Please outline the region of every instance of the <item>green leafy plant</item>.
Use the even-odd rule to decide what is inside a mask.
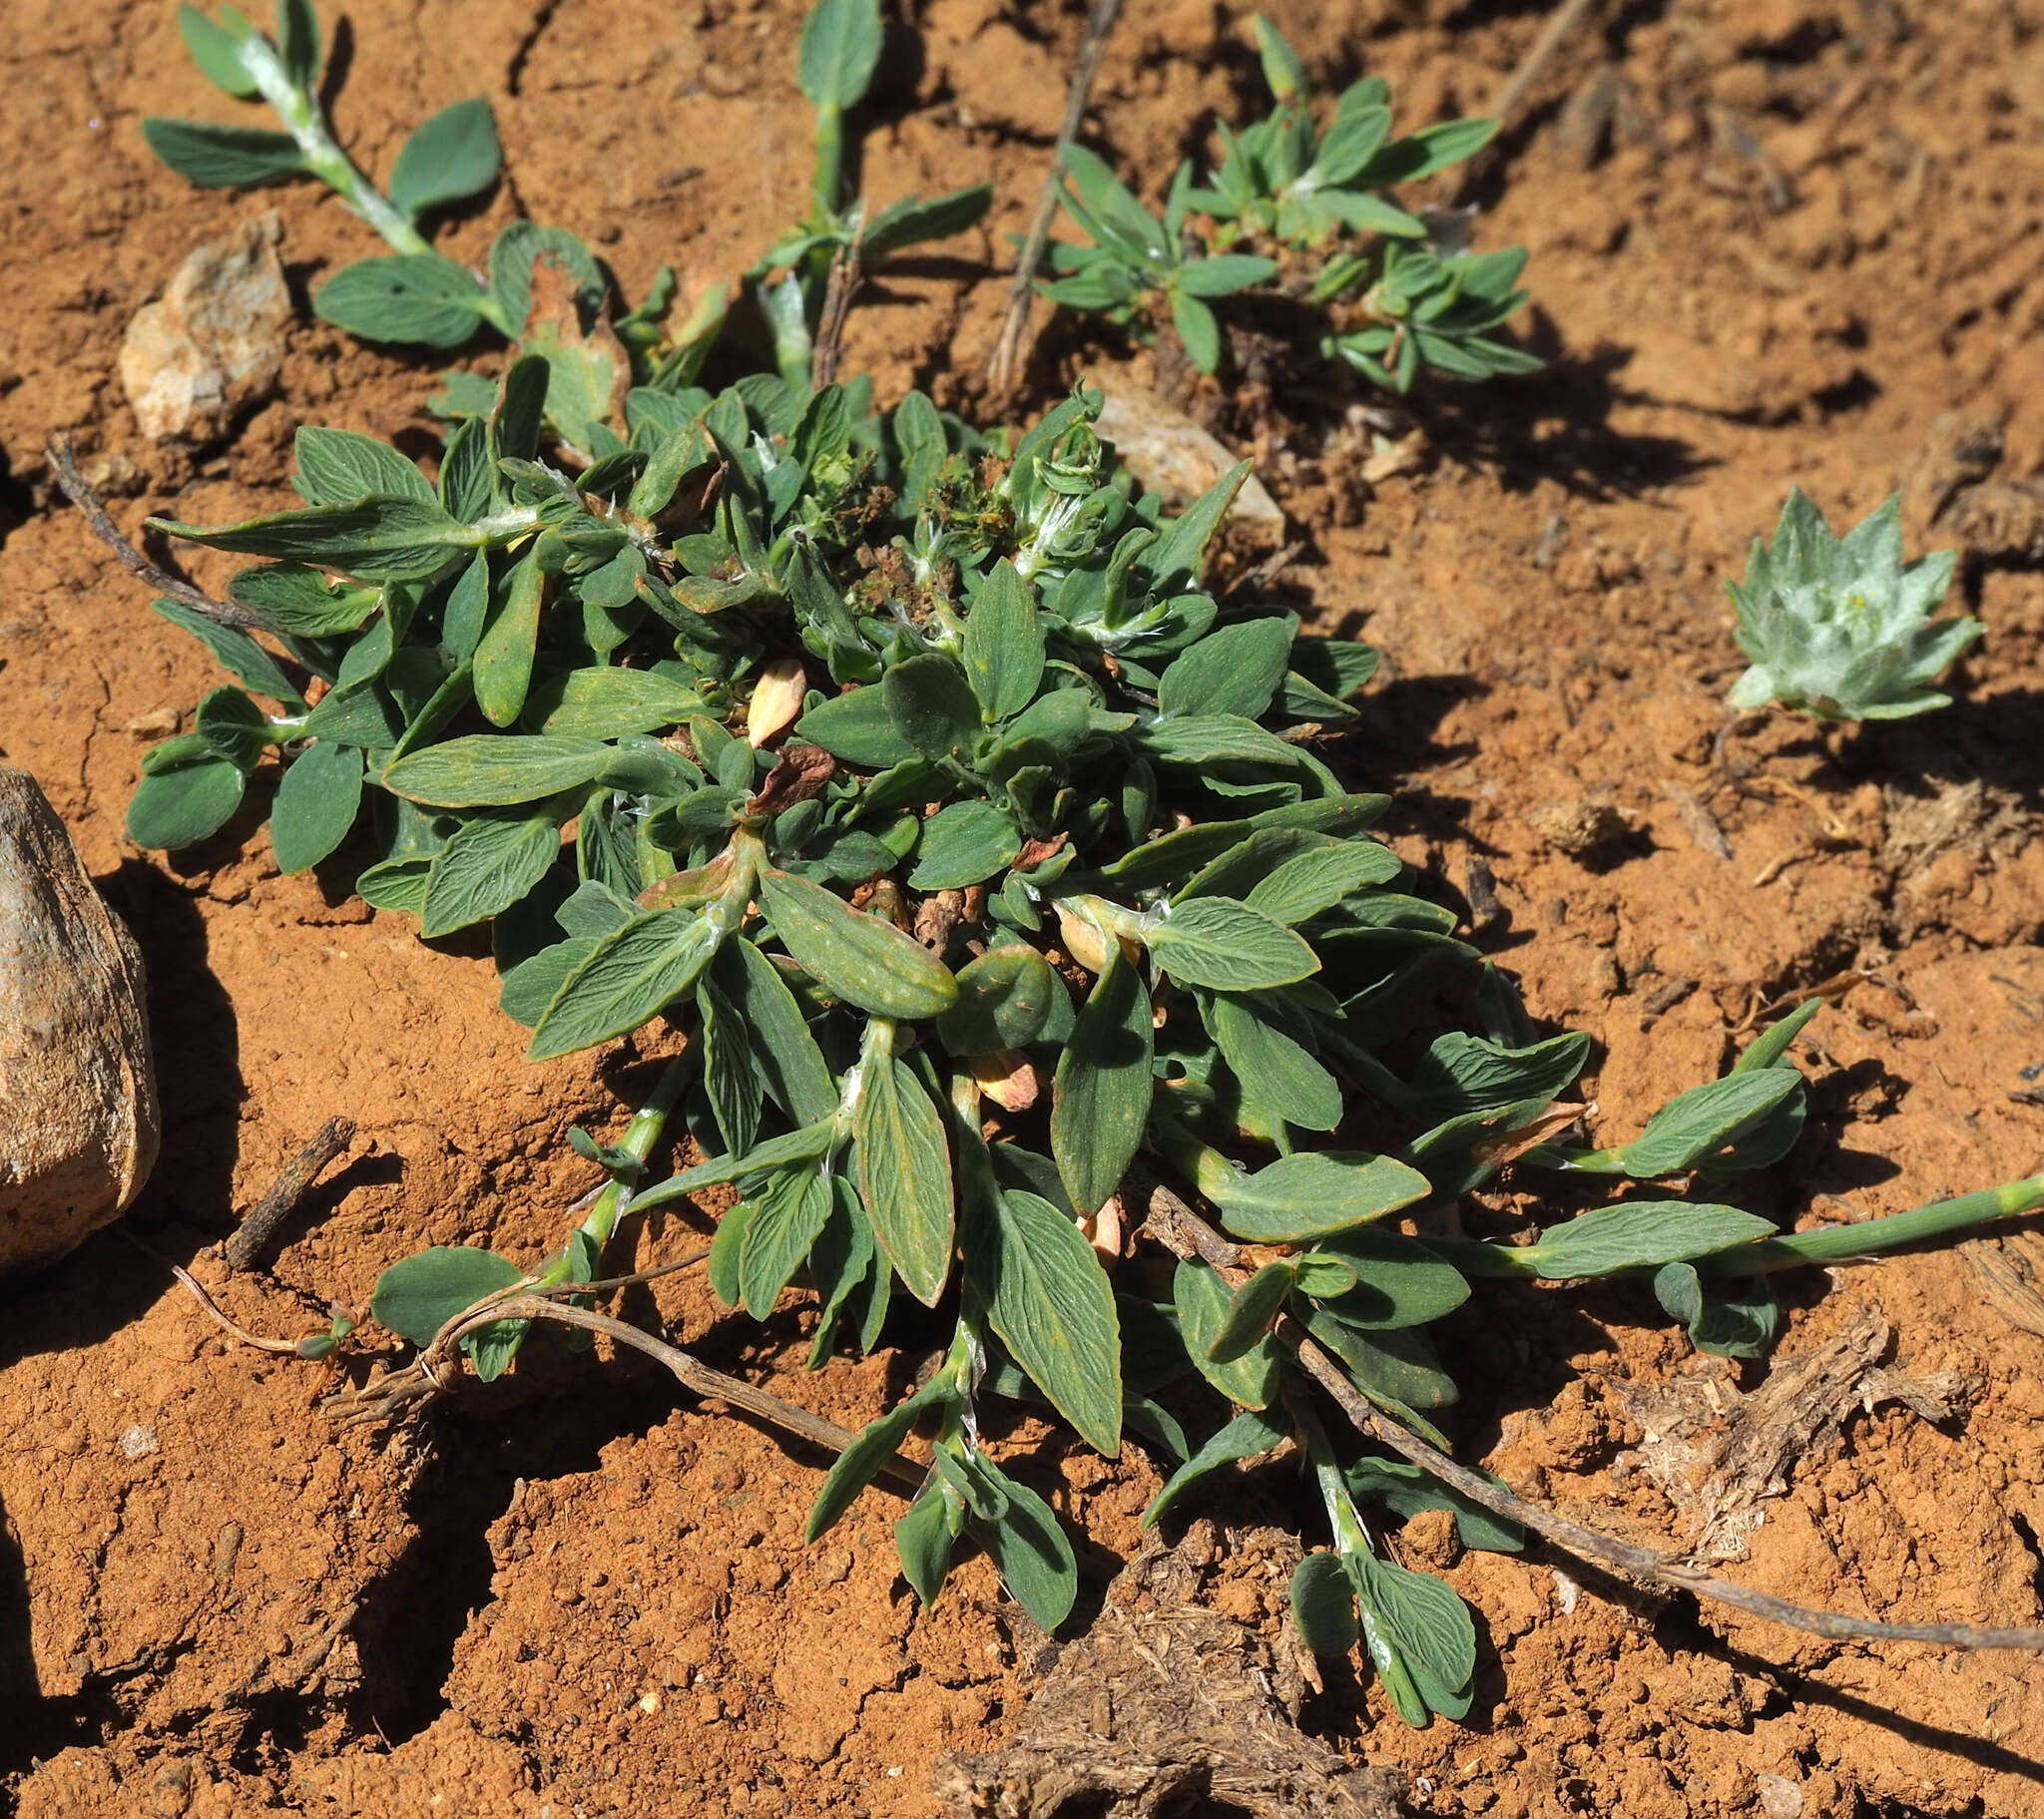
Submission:
[[[180,33],[203,72],[230,96],[267,101],[286,131],[155,118],[143,122],[145,140],[171,169],[205,187],[246,187],[309,175],[328,184],[394,250],[345,265],[318,288],[312,301],[318,316],[368,341],[453,349],[490,329],[554,366],[550,426],[582,461],[617,451],[603,421],[628,383],[670,389],[695,381],[724,324],[732,287],[714,280],[670,328],[676,276],[664,265],[640,305],[606,322],[613,281],[578,235],[520,221],[499,232],[481,274],[434,250],[421,230],[434,214],[489,189],[502,157],[489,105],[480,98],[455,103],[418,128],[399,151],[385,196],[351,162],[332,136],[318,92],[322,46],[311,0],[279,0],[274,42],[228,5],[217,22],[188,4],[179,8]],[[977,223],[991,202],[990,185],[969,186],[925,203],[912,195],[872,213],[844,193],[845,119],[870,89],[883,39],[877,0],[820,0],[805,25],[797,63],[800,87],[817,112],[811,208],[748,273],[774,340],[780,370],[790,383],[807,385],[813,338],[834,258],[864,273],[909,246],[955,235]],[[449,417],[486,412],[493,392],[470,374],[454,373],[437,405]]]
[[[735,1185],[709,1260],[716,1293],[761,1318],[800,1279],[820,1307],[813,1362],[878,1343],[895,1295],[956,1314],[940,1369],[839,1459],[810,1522],[827,1529],[915,1426],[934,1426],[931,1481],[899,1527],[904,1572],[929,1596],[959,1536],[976,1536],[1039,1621],[1054,1627],[1077,1589],[1072,1550],[1047,1508],[985,1453],[975,1412],[989,1395],[1046,1403],[1110,1456],[1129,1427],[1183,1466],[1158,1510],[1215,1467],[1302,1435],[1322,1487],[1362,1635],[1407,1716],[1464,1707],[1473,1646],[1459,1604],[1359,1545],[1362,1505],[1407,1512],[1428,1494],[1384,1460],[1336,1452],[1270,1331],[1287,1313],[1338,1357],[1363,1395],[1423,1436],[1457,1392],[1427,1332],[1483,1279],[1641,1275],[1706,1348],[1752,1356],[1774,1332],[1768,1272],[1837,1251],[1722,1201],[1628,1196],[1512,1247],[1442,1235],[1445,1212],[1504,1165],[1596,1179],[1726,1178],[1778,1162],[1800,1130],[1803,1092],[1781,1025],[1728,1076],[1675,1100],[1630,1143],[1582,1149],[1532,1139],[1586,1061],[1587,1037],[1533,1038],[1510,995],[1368,831],[1385,798],[1350,791],[1319,749],[1374,667],[1367,648],[1306,637],[1289,613],[1221,607],[1199,582],[1203,555],[1248,464],[1175,520],[1135,488],[1091,430],[1100,395],[1077,393],[997,458],[917,393],[882,414],[862,386],[802,391],[758,374],[721,393],[631,392],[619,451],[570,481],[540,458],[549,366],[532,354],[510,367],[491,413],[454,431],[435,482],[371,439],[307,428],[298,442],[299,511],[173,535],[261,559],[231,590],[326,687],[315,704],[247,634],[203,634],[275,715],[233,686],[207,696],[196,732],[153,750],[131,823],[140,838],[189,835],[275,755],[286,764],[270,812],[279,864],[318,864],[358,826],[374,850],[356,888],[435,937],[488,923],[510,1014],[544,1060],[668,1022],[690,1042],[616,1143],[574,1136],[609,1181],[557,1254],[532,1271],[477,1249],[430,1250],[385,1272],[372,1311],[419,1344],[492,1294],[590,1281],[621,1215]],[[1189,1259],[1161,1302],[1106,1269],[1082,1228],[1129,1193],[1131,1170],[1169,1173],[1264,1261],[1239,1287]],[[707,1158],[649,1185],[648,1163],[677,1108]],[[485,1379],[517,1355],[527,1323],[500,1320],[465,1342]],[[1196,1448],[1180,1423],[1212,1391],[1246,1412]],[[1300,1593],[1310,1627],[1335,1585],[1319,1567]],[[2035,1182],[1965,1217],[2044,1198]],[[1847,1227],[1855,1254],[1894,1231]]]
[[[311,0],[279,0],[274,42],[229,5],[216,22],[188,4],[179,8],[180,33],[204,73],[231,96],[267,101],[287,131],[153,118],[143,122],[144,138],[169,167],[204,187],[244,187],[307,175],[326,182],[394,250],[346,264],[319,286],[312,301],[319,317],[369,342],[456,349],[489,330],[544,358],[553,370],[546,428],[573,460],[587,462],[621,446],[606,420],[628,384],[679,387],[694,379],[723,325],[729,294],[721,284],[710,284],[682,321],[667,325],[677,281],[664,265],[640,306],[611,318],[612,279],[580,238],[565,229],[516,221],[497,233],[481,273],[433,249],[422,230],[435,214],[480,194],[495,182],[502,159],[491,110],[481,98],[456,103],[427,121],[400,148],[385,197],[350,161],[331,135],[320,98],[321,40]],[[449,418],[489,409],[494,387],[457,371],[435,405]],[[227,800],[226,772],[215,772],[217,794]]]
[[[1527,299],[1517,283],[1527,255],[1521,247],[1480,254],[1445,250],[1430,241],[1426,221],[1391,201],[1389,191],[1464,162],[1493,136],[1494,121],[1455,120],[1394,139],[1388,85],[1375,77],[1344,90],[1323,126],[1314,111],[1301,62],[1275,27],[1260,17],[1255,22],[1265,74],[1277,104],[1271,115],[1236,134],[1220,124],[1223,161],[1199,184],[1189,160],[1176,172],[1161,219],[1150,212],[1097,155],[1078,145],[1067,149],[1064,207],[1092,243],[1055,242],[1049,252],[1058,276],[1038,286],[1052,300],[1154,333],[1168,318],[1196,368],[1211,375],[1222,365],[1225,338],[1215,301],[1236,296],[1282,295],[1329,312],[1330,328],[1320,347],[1383,387],[1406,392],[1423,368],[1464,380],[1536,371],[1541,363],[1498,332]]]
[[[991,1455],[983,1423],[1002,1399],[1052,1413],[1110,1457],[1132,1436],[1173,1466],[1150,1522],[1234,1464],[1296,1445],[1313,1470],[1333,1543],[1293,1585],[1300,1631],[1329,1653],[1362,1640],[1395,1707],[1414,1723],[1468,1710],[1476,1649],[1470,1616],[1449,1589],[1384,1557],[1371,1526],[1447,1507],[1471,1546],[1516,1547],[1518,1534],[1469,1497],[1326,1427],[1299,1335],[1401,1433],[1433,1442],[1458,1389],[1434,1333],[1484,1283],[1637,1277],[1706,1350],[1754,1357],[1774,1336],[1773,1272],[1922,1241],[2044,1203],[2044,1177],[1878,1221],[1793,1234],[1720,1196],[1783,1158],[1801,1131],[1804,1086],[1788,1053],[1813,1004],[1756,1039],[1727,1076],[1682,1094],[1625,1142],[1567,1141],[1589,1037],[1536,1031],[1510,988],[1370,830],[1388,800],[1349,786],[1340,734],[1376,665],[1367,646],[1306,635],[1293,613],[1210,592],[1205,559],[1250,464],[1173,517],[1095,434],[1102,394],[1082,387],[1024,432],[980,434],[915,391],[882,410],[869,384],[747,371],[716,392],[661,369],[599,411],[569,362],[527,345],[480,406],[454,415],[433,475],[369,436],[305,427],[295,445],[300,508],[220,527],[154,521],[172,537],[254,558],[228,592],[270,642],[160,600],[238,679],[202,701],[194,728],[148,752],[129,827],[145,844],[182,845],[214,835],[270,776],[269,835],[280,868],[345,865],[370,905],[415,917],[426,940],[487,927],[505,1009],[537,1062],[630,1038],[673,1058],[618,1136],[569,1135],[599,1180],[555,1252],[527,1263],[475,1248],[428,1248],[382,1273],[373,1317],[423,1349],[459,1342],[486,1381],[518,1357],[531,1319],[491,1311],[513,1294],[581,1294],[625,1216],[730,1188],[707,1262],[715,1294],[760,1319],[797,1287],[816,1308],[811,1366],[881,1344],[897,1307],[938,1310],[950,1333],[932,1373],[840,1454],[809,1517],[812,1537],[833,1526],[914,1432],[931,1447],[923,1486],[895,1528],[904,1575],[929,1599],[968,1537],[1046,1629],[1070,1614],[1079,1569],[1053,1509]],[[1503,1179],[1609,1197],[1517,1244],[1464,1235],[1466,1196]],[[1202,1210],[1220,1250],[1125,1256],[1120,1235],[1155,1189]],[[845,82],[818,85],[825,143],[871,62],[858,11],[824,0]],[[656,1157],[685,1136],[699,1158],[657,1177]]]
[[[805,386],[832,263],[841,260],[855,277],[911,245],[953,237],[977,224],[993,201],[990,184],[969,185],[926,202],[912,195],[868,215],[862,200],[846,193],[845,120],[866,97],[879,64],[883,38],[878,0],[819,0],[806,19],[798,51],[797,76],[802,94],[815,110],[810,209],[747,274],[774,338],[777,369],[789,383]]]
[[[387,197],[362,174],[333,138],[318,91],[324,50],[311,0],[278,0],[275,40],[258,31],[237,7],[223,6],[218,22],[188,4],[178,8],[179,31],[200,70],[229,96],[267,103],[284,131],[154,117],[141,123],[145,140],[166,165],[202,188],[247,188],[305,176],[324,182],[393,247],[393,255],[349,264],[323,285],[313,301],[319,315],[366,338],[454,348],[468,341],[484,324],[515,337],[523,320],[503,288],[484,285],[462,266],[434,251],[421,229],[433,214],[486,192],[499,176],[501,152],[490,107],[481,97],[458,102],[432,117],[406,140],[392,169]]]
[[[1971,617],[1932,619],[1949,589],[1957,558],[1948,550],[1904,562],[1898,498],[1891,498],[1840,540],[1822,514],[1798,488],[1791,489],[1772,543],[1756,538],[1744,582],[1729,584],[1738,615],[1738,641],[1753,665],[1737,682],[1729,698],[1736,708],[1756,708],[1775,700],[1832,720],[1899,719],[1949,704],[1950,697],[1932,687],[1940,674],[1980,635],[1983,626]]]

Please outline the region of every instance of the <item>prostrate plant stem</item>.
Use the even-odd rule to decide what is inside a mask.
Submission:
[[[1736,1274],[1866,1260],[1974,1229],[1988,1223],[2044,1210],[2044,1174],[1932,1203],[1902,1213],[1787,1234],[1765,1240],[1750,1251],[1728,1251],[1699,1261],[1698,1268],[1706,1274]]]
[[[615,1146],[620,1158],[643,1167],[661,1142],[669,1120],[699,1071],[699,1057],[693,1048],[667,1064],[653,1093],[633,1117]],[[593,1261],[601,1256],[630,1202],[633,1181],[622,1169],[597,1194],[576,1234],[585,1243],[571,1246],[537,1278],[536,1287],[548,1289],[575,1278],[579,1251]]]
[[[1338,1360],[1288,1316],[1278,1324],[1278,1337],[1359,1433],[1410,1462],[1459,1499],[1532,1532],[1580,1560],[1645,1583],[1692,1593],[1769,1620],[1835,1640],[1905,1640],[1958,1649],[2044,1649],[2044,1629],[1949,1623],[1891,1622],[1802,1605],[1737,1584],[1684,1559],[1611,1536],[1522,1498],[1481,1472],[1460,1464],[1371,1405]],[[1167,1186],[1158,1185],[1153,1194],[1148,1229],[1180,1258],[1200,1259],[1229,1276],[1247,1281],[1238,1250]]]

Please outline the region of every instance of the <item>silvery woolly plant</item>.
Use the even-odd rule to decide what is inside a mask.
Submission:
[[[1731,705],[1748,710],[1776,701],[1833,720],[1900,719],[1948,705],[1951,698],[1933,686],[1940,674],[1982,633],[1981,623],[1969,616],[1933,619],[1949,589],[1957,559],[1951,550],[1904,561],[1898,497],[1892,497],[1842,539],[1834,535],[1820,510],[1797,488],[1792,488],[1772,542],[1756,538],[1744,581],[1729,584],[1738,617],[1738,642],[1752,663],[1731,690]]]
[[[549,1256],[431,1247],[384,1270],[371,1309],[382,1326],[423,1347],[516,1283],[563,1291],[600,1279],[622,1219],[723,1189],[708,1277],[723,1304],[763,1319],[792,1292],[812,1314],[811,1366],[942,1321],[934,1368],[839,1457],[810,1512],[811,1536],[832,1527],[914,1433],[928,1442],[927,1478],[895,1528],[903,1575],[928,1600],[969,1538],[1046,1630],[1071,1612],[1079,1570],[1059,1517],[986,1441],[1004,1401],[1062,1422],[1109,1458],[1133,1440],[1166,1474],[1153,1523],[1243,1462],[1294,1450],[1319,1491],[1332,1548],[1308,1557],[1292,1589],[1301,1633],[1332,1655],[1361,1643],[1395,1708],[1416,1725],[1471,1706],[1476,1631],[1450,1588],[1387,1557],[1383,1530],[1419,1509],[1449,1509],[1470,1546],[1518,1547],[1510,1525],[1332,1424],[1282,1334],[1308,1332],[1373,1408],[1433,1444],[1456,1397],[1452,1314],[1497,1283],[1636,1277],[1705,1349],[1757,1356],[1775,1334],[1774,1271],[1873,1252],[2044,1203],[2044,1178],[1849,1227],[1795,1234],[1733,1202],[1743,1178],[1780,1163],[1802,1130],[1805,1086],[1788,1053],[1807,1006],[1617,1144],[1568,1141],[1589,1037],[1535,1030],[1511,987],[1372,831],[1388,799],[1353,785],[1341,735],[1376,663],[1366,646],[1309,635],[1284,607],[1210,590],[1207,556],[1249,463],[1176,516],[1143,491],[1096,432],[1102,394],[1082,387],[1025,430],[978,431],[915,391],[882,408],[871,385],[740,368],[712,387],[652,373],[575,440],[559,363],[527,350],[450,430],[430,472],[372,437],[307,426],[295,445],[300,508],[222,527],[160,523],[167,534],[255,559],[228,591],[269,641],[161,601],[237,677],[145,759],[129,827],[142,844],[178,848],[216,835],[259,781],[280,868],[323,866],[428,938],[487,930],[504,1008],[539,1061],[626,1039],[670,1059],[613,1138],[570,1134],[596,1184]],[[1503,1182],[1574,1184],[1594,1203],[1516,1244],[1464,1235],[1467,1196]],[[1160,1182],[1227,1233],[1241,1268],[1163,1255],[1135,1227]],[[499,1317],[461,1341],[484,1381],[511,1366],[530,1322]]]

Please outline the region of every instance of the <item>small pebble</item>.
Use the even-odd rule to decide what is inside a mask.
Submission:
[[[117,1443],[122,1454],[130,1461],[138,1461],[155,1454],[159,1449],[159,1439],[155,1427],[144,1424],[134,1424],[120,1434]]]
[[[1763,1773],[1755,1777],[1762,1807],[1769,1819],[1798,1819],[1803,1810],[1803,1795],[1797,1784],[1782,1776]]]

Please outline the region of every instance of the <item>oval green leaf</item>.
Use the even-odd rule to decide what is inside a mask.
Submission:
[[[956,987],[952,974],[917,942],[886,921],[853,908],[825,887],[774,869],[763,877],[762,895],[768,918],[790,956],[830,994],[873,1016],[910,1022],[938,1016],[955,1001]]]
[[[1227,991],[1250,991],[1294,983],[1318,972],[1320,964],[1311,947],[1291,929],[1246,904],[1219,897],[1200,897],[1178,904],[1166,919],[1145,931],[1145,938],[1159,965],[1179,983]]]
[[[913,1072],[890,1056],[883,1067],[874,1061],[862,1086],[855,1119],[860,1193],[882,1251],[911,1293],[926,1305],[935,1305],[950,1274],[954,1227],[952,1168],[942,1118]]]

